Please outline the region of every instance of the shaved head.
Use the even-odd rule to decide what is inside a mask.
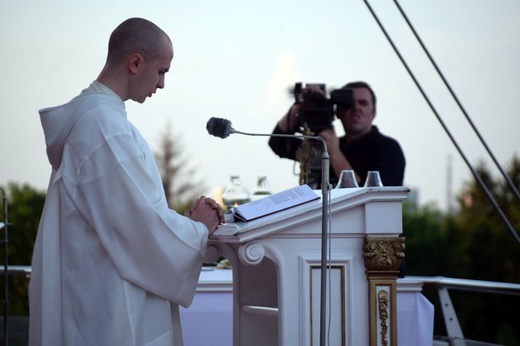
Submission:
[[[104,67],[96,80],[111,89],[124,101],[130,99],[140,103],[144,102],[146,98],[151,97],[159,89],[165,88],[165,74],[169,71],[170,65],[174,55],[172,42],[166,33],[156,25],[148,20],[141,18],[130,18],[121,23],[110,35],[107,59]]]
[[[117,64],[122,62],[130,55],[134,53],[140,54],[146,59],[155,59],[161,51],[165,39],[171,41],[166,33],[155,24],[145,19],[139,18],[130,18],[121,23],[112,33],[110,37],[109,42],[107,61],[113,64]]]

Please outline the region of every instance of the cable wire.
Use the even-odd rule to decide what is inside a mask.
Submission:
[[[468,160],[460,147],[440,116],[417,80],[415,76],[402,56],[377,16],[370,5],[367,0],[364,0],[364,2],[394,50],[409,74],[431,109],[448,136],[463,159],[477,181],[494,207],[516,240],[520,245],[520,237],[515,230],[504,213],[491,194],[479,175]]]
[[[452,96],[467,120],[490,156],[499,170],[518,199],[520,201],[520,194],[518,190],[514,185],[510,178],[504,171],[478,130],[469,116],[461,103],[444,76],[416,31],[401,7],[397,0],[394,0],[394,2],[416,38],[426,54]]]

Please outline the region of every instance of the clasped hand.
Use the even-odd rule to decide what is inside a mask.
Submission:
[[[224,213],[222,209],[218,203],[214,200],[204,196],[202,196],[194,201],[190,209],[185,211],[184,215],[195,221],[201,222],[207,227],[210,236],[215,232],[216,228],[219,224],[224,223]]]

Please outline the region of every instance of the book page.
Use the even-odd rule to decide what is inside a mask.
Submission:
[[[249,221],[253,219],[267,215],[311,201],[320,198],[308,185],[302,185],[279,192],[262,198],[258,200],[246,203],[233,208],[234,216],[244,221]]]

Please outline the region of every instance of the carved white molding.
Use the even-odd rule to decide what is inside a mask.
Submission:
[[[247,265],[255,265],[261,262],[265,255],[265,249],[263,245],[259,243],[255,242],[251,242],[240,246],[238,253],[241,262]]]
[[[218,261],[221,255],[221,250],[220,246],[216,243],[208,243],[205,254],[204,261],[206,263],[212,263]]]

